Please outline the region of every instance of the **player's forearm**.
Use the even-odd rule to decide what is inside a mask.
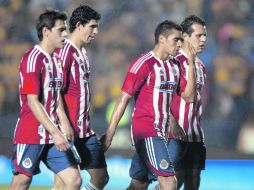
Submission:
[[[48,132],[52,135],[60,131],[58,129],[55,125],[46,112],[44,108],[40,102],[39,103],[38,99],[36,95],[27,95],[28,103],[28,105],[31,110],[36,118],[45,128]]]
[[[58,106],[56,111],[57,113],[57,115],[61,124],[61,126],[65,128],[70,127],[70,123],[68,118],[64,109],[62,98],[60,97],[58,101]]]
[[[196,91],[196,75],[195,71],[196,72],[194,64],[190,64],[189,66],[188,73],[188,78],[187,83],[185,89],[183,93],[181,93],[181,97],[186,101],[184,102],[188,102],[191,103],[195,101]]]
[[[169,116],[169,124],[168,131],[169,133],[171,129],[174,128],[177,124],[177,123],[174,117],[170,111]]]
[[[123,115],[128,104],[129,100],[132,97],[130,96],[124,92],[122,92],[117,101],[113,112],[112,115],[109,126],[107,133],[111,136],[113,136],[115,132],[117,126]]]

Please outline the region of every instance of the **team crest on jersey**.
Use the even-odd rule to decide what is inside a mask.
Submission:
[[[165,159],[162,159],[159,166],[160,166],[160,168],[164,170],[168,168],[169,164]]]
[[[164,75],[164,71],[161,69],[159,70],[160,74],[160,75]]]
[[[22,164],[26,169],[27,167],[27,169],[32,167],[32,162],[30,158],[25,158],[27,159],[23,160]]]

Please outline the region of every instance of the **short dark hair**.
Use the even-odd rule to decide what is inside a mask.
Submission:
[[[91,20],[93,19],[97,21],[100,20],[101,16],[98,12],[90,7],[91,6],[86,5],[82,5],[78,7],[73,11],[69,21],[69,30],[71,34],[75,29],[78,22],[83,25],[87,23]]]
[[[42,29],[45,27],[49,28],[47,29],[52,29],[54,27],[56,20],[61,20],[66,21],[67,19],[67,14],[65,12],[61,12],[57,10],[53,9],[47,9],[45,12],[40,15],[37,21],[36,26],[37,34],[40,41],[41,41],[43,37],[42,33]]]
[[[183,28],[183,33],[188,33],[186,34],[191,35],[193,31],[193,28],[191,26],[194,24],[199,24],[203,26],[205,26],[205,21],[201,18],[195,15],[190,15],[190,16],[185,18],[183,22],[181,24],[182,30]]]
[[[164,21],[159,24],[158,25],[155,30],[154,34],[155,40],[155,44],[158,44],[160,34],[161,35],[162,35],[166,37],[168,37],[172,29],[176,29],[177,30],[182,31],[182,30],[181,26],[172,21],[166,20]]]

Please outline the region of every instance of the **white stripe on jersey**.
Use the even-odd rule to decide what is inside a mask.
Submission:
[[[154,87],[153,94],[153,107],[155,115],[155,122],[154,120],[155,125],[158,125],[159,124],[160,114],[158,103],[159,99],[159,89],[155,88]],[[155,76],[155,82],[154,86],[160,86],[161,79],[160,78],[160,69],[157,64],[154,64]],[[160,136],[162,135],[157,132],[159,137]]]
[[[23,156],[26,144],[17,144],[17,164],[19,165],[21,161],[22,157]]]
[[[146,145],[147,153],[149,160],[153,167],[155,167],[157,170],[158,168],[155,155],[154,149],[153,145],[152,138],[148,137],[150,138],[146,138],[145,141]]]
[[[35,72],[35,68],[37,59],[39,54],[41,53],[39,52],[35,55],[32,65],[32,72]]]
[[[162,125],[162,129],[163,137],[165,137],[166,129],[167,131],[166,126],[168,117],[167,108],[167,101],[168,93],[163,93],[162,92],[163,96],[162,111],[164,116],[163,118]],[[159,63],[160,63],[161,68],[163,71],[163,77],[164,81],[167,81],[167,74],[166,70],[164,66],[164,63],[160,61]],[[171,70],[170,64],[169,66],[169,70]],[[160,74],[159,72],[159,76],[160,78]],[[169,81],[173,81],[175,80],[171,80]],[[171,77],[171,74],[170,75]]]
[[[34,64],[35,65],[37,57],[38,57],[38,54],[40,54],[40,50],[36,48],[34,48],[30,54],[29,53],[27,64],[27,73],[32,72],[34,72],[35,68],[36,67],[32,65]]]
[[[194,133],[196,134],[200,134],[199,133],[197,126],[197,118],[195,115],[193,124],[194,128],[194,132],[195,131]],[[196,138],[197,142],[201,142],[199,141],[201,140],[199,135],[196,135]]]
[[[63,48],[61,48],[59,52],[58,56],[61,60],[62,61],[61,57],[63,50]]]
[[[62,56],[59,58],[62,60],[63,66],[64,67],[66,62],[67,54],[68,56],[69,49],[71,46],[71,44],[67,42],[67,45],[64,46]]]
[[[51,92],[49,91],[48,86],[51,81],[50,81],[51,79],[50,74],[52,73],[53,76],[53,60],[48,57],[47,56],[48,62],[46,62],[45,58],[43,62],[47,71],[45,73],[44,86],[43,95],[44,93],[43,107],[46,109],[49,94],[53,95],[53,92],[54,88],[51,88]],[[43,138],[40,139],[40,143],[43,144],[44,144],[47,142],[45,141],[46,137],[46,131],[44,127],[40,127],[43,125],[40,125],[39,128],[42,128],[42,131],[40,131],[40,134]],[[53,122],[54,120],[52,115],[53,111],[52,106],[54,104],[54,100],[53,97],[50,103],[50,107],[49,114],[51,116],[50,118]],[[52,71],[49,71],[50,70]]]
[[[24,79],[22,73],[23,72],[19,72],[20,82],[21,88],[23,88]]]
[[[192,126],[191,128],[192,124],[191,126],[192,122],[191,121],[192,117],[193,107],[193,103],[191,104],[189,104],[189,108],[188,115],[187,120],[188,118],[188,127],[189,125],[188,129],[188,133],[187,131],[188,137],[188,141],[192,141],[191,142],[193,141],[192,132]],[[184,118],[185,112],[181,113],[183,114],[183,118]],[[183,102],[184,102],[184,100],[180,101]],[[189,139],[190,138],[192,139]]]
[[[79,129],[80,127],[80,132],[79,137],[82,138],[84,137],[83,128],[84,117],[84,113],[90,113],[84,109],[89,109],[90,107],[90,92],[89,83],[86,82],[83,77],[86,73],[87,72],[82,69],[82,65],[85,69],[89,68],[89,64],[88,59],[84,58],[86,57],[86,55],[82,53],[85,53],[85,51],[81,51],[78,49],[77,48],[78,52],[79,55],[75,55],[75,59],[78,63],[80,75],[79,74],[80,80],[80,92],[81,96],[80,97],[80,101],[79,116],[78,121],[81,121],[81,125],[78,124]],[[87,121],[85,121],[86,123],[87,125]]]
[[[132,67],[130,70],[131,73],[137,73],[137,72],[144,62],[148,59],[152,57],[152,55],[150,52],[145,55],[139,58],[136,62]]]
[[[132,145],[136,145],[135,144],[133,133],[133,126],[131,121],[131,133],[130,131]],[[132,117],[130,118],[133,118],[135,111],[135,106],[133,109]]]
[[[186,103],[181,97],[180,103],[179,114],[179,124],[180,126],[184,126],[184,116]]]

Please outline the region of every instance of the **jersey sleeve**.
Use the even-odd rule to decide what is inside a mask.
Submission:
[[[24,59],[21,61],[20,70],[20,93],[23,94],[35,94],[39,95],[40,93],[41,76],[41,72],[42,66],[41,62],[38,58],[32,61],[27,59],[22,58]]]
[[[129,69],[125,79],[124,83],[122,87],[122,91],[126,92],[127,93],[131,96],[133,96],[141,87],[144,84],[147,79],[149,75],[149,70],[148,65],[144,63],[138,70],[133,71],[132,67],[136,64],[134,63],[132,63]]]

